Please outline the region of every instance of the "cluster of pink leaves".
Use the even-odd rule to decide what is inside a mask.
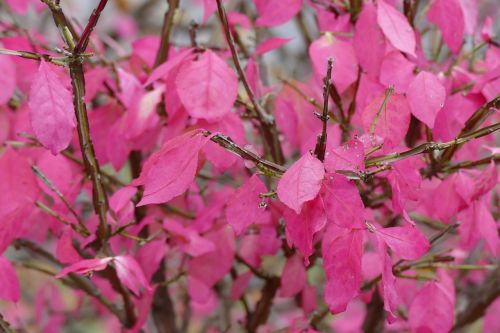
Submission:
[[[432,280],[423,283],[394,276],[393,265],[400,260],[417,260],[428,253],[430,232],[412,220],[411,213],[450,224],[460,221],[459,234],[450,241],[458,263],[482,243],[481,262],[499,253],[498,225],[492,215],[490,203],[497,183],[497,170],[493,163],[482,170],[459,171],[443,178],[422,179],[419,170],[425,166],[421,155],[392,163],[392,168],[376,176],[388,182],[393,197],[376,208],[365,207],[361,194],[364,185],[344,177],[345,171],[363,173],[366,153],[383,144],[374,156],[406,150],[404,141],[412,115],[428,128],[434,140],[447,141],[456,137],[472,113],[500,92],[500,49],[491,43],[491,17],[479,27],[476,1],[434,0],[425,15],[428,25],[437,28],[451,55],[441,63],[430,60],[422,32],[413,28],[400,10],[400,1],[381,0],[365,2],[354,25],[348,13],[334,14],[316,1],[253,0],[258,16],[254,23],[238,12],[229,12],[231,28],[273,27],[290,21],[306,4],[316,11],[322,36],[312,42],[308,51],[314,74],[307,83],[294,82],[307,96],[322,100],[321,78],[325,75],[327,59],[333,57],[333,83],[346,106],[355,97],[355,108],[351,124],[355,134],[342,143],[340,125],[329,123],[326,159],[322,162],[311,153],[322,128],[311,104],[291,87],[266,86],[261,82],[258,63],[261,56],[287,44],[291,39],[274,37],[257,45],[246,62],[246,76],[257,97],[275,94],[274,112],[289,168],[275,184],[277,200],[260,197],[273,189],[266,178],[256,174],[255,165],[217,146],[204,131],[226,135],[237,144],[259,153],[264,152],[251,121],[243,120],[244,109],[234,107],[239,91],[237,75],[228,63],[229,52],[187,47],[171,47],[168,61],[152,69],[160,37],[149,36],[133,41],[130,59],[116,63],[116,81],[108,67],[86,67],[86,102],[94,104],[89,113],[91,134],[100,165],[111,164],[115,170],[127,169],[130,152],[139,150],[146,158],[139,177],[111,194],[109,222],[114,231],[132,222],[136,207],[146,206],[147,216],[126,231],[135,237],[147,226],[159,236],[143,245],[119,235],[109,240],[114,256],[83,259],[71,243],[77,239],[83,247],[95,240],[95,235],[85,238],[34,206],[39,200],[72,224],[77,220],[49,187],[34,175],[29,165],[36,165],[78,211],[84,211],[84,198],[93,195],[82,168],[61,153],[68,150],[79,156],[70,80],[67,71],[48,62],[0,56],[0,142],[29,141],[16,133],[31,133],[43,147],[6,148],[0,156],[0,254],[18,238],[27,238],[42,244],[55,234],[55,256],[66,266],[56,277],[102,271],[111,264],[124,286],[130,290],[141,315],[135,331],[145,323],[155,287],[151,279],[163,259],[173,263],[169,272],[186,271],[186,287],[192,309],[203,317],[214,312],[219,302],[214,286],[228,275],[238,256],[259,271],[265,257],[279,255],[282,247],[296,248],[296,253],[287,257],[281,276],[280,298],[300,296],[302,312],[283,319],[289,327],[307,328],[307,317],[322,300],[316,298],[320,293],[332,314],[348,311],[349,316],[334,323],[339,331],[347,331],[346,320],[356,320],[364,312],[354,309],[359,300],[368,303],[374,292],[380,292],[392,327],[414,331],[445,332],[451,329],[454,320],[456,272],[439,269]],[[7,257],[0,257],[0,299],[17,302],[21,295],[16,271]],[[470,67],[467,61],[453,62],[461,54],[465,36],[487,44],[484,57]],[[454,155],[456,160],[475,160],[492,148],[491,138],[486,137],[467,144]],[[237,300],[245,293],[253,277],[252,271],[239,271],[231,290],[231,300]],[[33,51],[30,40],[22,36],[0,37],[0,44],[7,49]],[[317,264],[325,271],[324,285],[310,282],[306,270]],[[170,214],[161,207],[167,203],[194,213],[190,218]],[[23,15],[32,1],[6,1],[14,13]],[[117,296],[98,273],[91,278],[111,299]],[[381,274],[378,290],[361,291],[361,285]],[[205,20],[209,20],[216,9],[216,1],[204,0]],[[97,229],[98,219],[90,214],[83,222],[92,233]],[[242,183],[239,187],[216,180],[226,174]],[[208,180],[196,181],[201,169],[212,172]],[[94,37],[94,52],[103,53],[104,45]],[[283,244],[278,231],[283,220],[287,245]],[[399,226],[387,225],[392,216],[402,216]],[[133,204],[138,187],[144,188],[141,201]],[[164,103],[166,116],[156,113],[159,103]],[[453,92],[465,85],[471,85],[465,94]],[[20,103],[15,107],[7,105],[13,97]],[[400,308],[407,312],[407,320],[401,320]],[[386,90],[392,86],[394,93],[387,99]],[[381,187],[368,195],[384,194]],[[478,280],[485,276],[480,272],[472,278]],[[63,325],[59,318],[52,325]]]

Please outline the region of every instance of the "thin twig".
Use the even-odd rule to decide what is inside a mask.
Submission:
[[[99,4],[94,10],[91,15],[87,24],[77,44],[74,48],[73,51],[74,54],[80,54],[85,51],[89,42],[90,36],[96,25],[102,12],[107,4],[108,0],[100,0]]]
[[[443,150],[447,149],[451,147],[457,146],[467,142],[484,136],[492,133],[500,129],[500,123],[497,123],[490,126],[485,127],[461,137],[451,141],[443,143],[432,142],[428,142],[415,147],[409,150],[402,152],[394,153],[366,160],[365,161],[365,167],[371,167],[377,165],[383,162],[386,163],[397,161],[406,158],[420,154],[429,152],[437,150]]]
[[[314,152],[317,157],[320,161],[324,161],[326,151],[327,133],[327,126],[329,118],[328,113],[329,92],[332,85],[331,77],[332,73],[333,62],[333,58],[328,58],[327,65],[327,70],[326,75],[323,80],[323,109],[322,114],[318,116],[322,122],[322,132],[318,137]]]
[[[253,106],[261,126],[261,129],[267,145],[271,150],[271,154],[275,162],[282,164],[284,161],[283,153],[281,147],[274,117],[265,111],[257,99],[249,83],[240,61],[235,45],[228,21],[226,12],[222,4],[221,0],[216,0],[219,15],[228,45],[230,49],[234,65],[235,65],[238,75]]]
[[[160,65],[168,59],[169,50],[170,46],[170,37],[173,26],[175,14],[179,5],[180,0],[168,0],[168,9],[165,13],[161,34],[160,45],[155,59],[154,68]]]
[[[78,227],[72,224],[70,224],[78,229],[74,230],[80,233],[86,237],[90,235],[90,233],[78,214],[73,208],[65,197],[53,183],[36,165],[32,165],[32,169],[39,178],[48,186],[51,191],[55,193],[57,197],[61,200],[75,218],[78,224]]]
[[[254,162],[257,168],[267,175],[272,175],[278,177],[286,171],[286,168],[280,165],[274,163],[270,161],[263,159],[253,152],[239,146],[235,143],[228,137],[221,134],[216,134],[211,137],[211,141],[215,142],[225,149],[234,153],[244,159]],[[204,136],[210,136],[212,133],[208,131],[204,131]]]
[[[465,125],[458,136],[458,138],[469,136],[472,131],[473,131],[484,122],[491,113],[491,109],[500,109],[500,95],[497,95],[495,98],[485,104],[480,108],[466,121]],[[450,161],[456,151],[461,145],[451,146],[443,152],[441,159],[439,161],[439,165],[442,166],[446,163]]]
[[[44,61],[52,63],[59,66],[66,66],[67,62],[67,57],[53,57],[47,54],[41,54],[33,52],[25,51],[10,50],[8,49],[0,48],[0,54],[4,55],[17,56],[22,58],[40,61],[44,60]]]

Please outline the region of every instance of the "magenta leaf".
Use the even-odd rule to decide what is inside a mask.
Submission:
[[[284,216],[287,240],[290,245],[294,245],[302,255],[306,264],[310,263],[308,259],[313,252],[313,241],[314,235],[322,229],[326,225],[327,219],[325,213],[324,203],[322,197],[318,197],[312,201],[305,203],[303,208],[300,214],[296,214],[293,210],[286,209]]]
[[[3,87],[0,90],[0,104],[6,104],[10,99],[14,93],[16,86],[17,82],[16,77],[15,64],[9,57],[1,55],[0,58],[0,73],[3,73],[0,77],[0,87]]]
[[[314,156],[309,152],[304,155],[290,167],[287,170],[283,175],[280,180],[277,187],[277,193],[281,201],[290,208],[294,210],[298,215],[301,212],[303,204],[308,201],[313,200],[319,192],[321,187],[325,172],[323,164]]]
[[[355,183],[340,175],[334,175],[325,180],[321,194],[324,204],[328,220],[340,227],[351,229],[354,228],[364,228],[364,206]]]
[[[333,59],[333,64],[332,79],[339,93],[342,93],[357,79],[358,65],[355,52],[352,44],[330,34],[326,34],[326,35],[314,41],[310,46],[309,53],[313,66],[315,72],[317,76],[322,78],[324,76],[327,62],[330,57]]]
[[[144,185],[144,194],[137,206],[167,202],[173,198],[185,192],[193,182],[196,172],[198,164],[198,152],[209,139],[202,135],[199,131],[192,131],[175,138],[165,143],[160,150],[151,156],[144,164],[140,177],[134,181],[133,186]]]
[[[392,6],[382,0],[377,1],[378,6],[377,13],[377,22],[387,38],[395,48],[412,56],[416,56],[415,51],[416,43],[415,34],[406,17],[400,12]]]
[[[348,170],[356,172],[363,171],[364,169],[364,148],[362,142],[357,139],[352,139],[348,141],[348,142],[341,146],[336,147],[327,151],[324,163],[326,171],[332,173],[338,170]]]
[[[260,193],[264,193],[267,191],[265,186],[258,176],[254,175],[243,184],[234,194],[229,201],[226,208],[226,217],[228,222],[233,228],[236,234],[239,235],[244,232],[247,227],[253,223],[260,222],[263,217],[265,210],[259,207],[262,200],[259,196]]]
[[[371,2],[365,2],[358,18],[355,28],[353,42],[354,49],[360,65],[370,78],[376,78],[380,72],[380,68],[385,51],[385,38],[382,32],[377,25],[377,12],[374,6]]]
[[[21,295],[19,281],[15,270],[11,263],[4,257],[0,255],[0,299],[12,302],[17,302]]]
[[[443,40],[453,53],[457,53],[461,47],[464,38],[465,26],[464,14],[459,0],[435,0],[427,14],[429,21],[437,25],[441,31]]]
[[[282,46],[294,39],[290,38],[285,38],[273,37],[263,42],[256,48],[255,53],[257,55],[262,55],[266,53],[281,47]]]
[[[294,17],[301,9],[303,4],[303,0],[290,0],[286,1],[278,0],[254,0],[259,15],[255,23],[259,26],[273,27],[284,23],[288,21]]]
[[[362,116],[361,114],[363,127],[366,132],[371,132],[372,128],[375,127],[374,133],[384,139],[384,146],[392,147],[398,145],[405,137],[410,121],[410,110],[406,99],[403,95],[397,94],[393,94],[389,97],[385,106],[382,105],[386,94],[381,94],[370,103],[363,111]]]
[[[407,91],[407,98],[412,114],[418,119],[424,123],[430,128],[434,128],[434,123],[438,112],[444,105],[446,96],[446,92],[444,87],[436,76],[429,72],[421,71],[410,84]]]
[[[190,228],[184,227],[178,222],[174,220],[165,220],[163,224],[164,228],[168,231],[173,235],[179,238],[181,244],[181,248],[188,254],[194,257],[196,257],[212,252],[216,249],[215,244],[211,241],[200,236],[198,232]]]
[[[91,272],[104,270],[107,266],[113,259],[112,257],[105,257],[107,258],[95,259],[85,259],[77,262],[66,267],[60,272],[56,276],[56,278],[62,278],[70,273],[83,274],[91,273]]]
[[[113,261],[116,271],[118,277],[125,287],[127,287],[134,295],[138,296],[141,294],[141,290],[143,289],[148,292],[152,290],[146,278],[142,269],[134,258],[131,256],[125,255],[127,256],[118,256],[113,258]]]
[[[38,140],[55,155],[61,151],[68,147],[73,136],[73,130],[75,127],[75,118],[72,97],[65,83],[51,65],[41,60],[38,72],[35,77],[32,83],[29,98],[29,112],[32,127]]]
[[[413,332],[449,332],[453,326],[454,316],[454,301],[449,296],[442,285],[438,282],[431,281],[426,283],[420,290],[413,300],[409,308],[408,319],[409,324]]]
[[[376,233],[378,238],[385,242],[395,255],[404,259],[414,260],[419,258],[429,250],[430,246],[429,242],[424,234],[417,229],[419,228],[412,226],[407,226],[403,227],[377,228]]]
[[[328,305],[331,312],[336,313],[345,311],[349,302],[358,295],[359,290],[362,280],[361,264],[363,251],[363,231],[359,230],[350,230],[331,226],[327,230],[323,239],[322,251],[326,276],[325,300]]]
[[[236,76],[232,69],[220,58],[213,51],[207,50],[194,59],[183,62],[180,68],[175,81],[176,89],[180,99],[187,111],[192,117],[206,119],[217,119],[222,117],[230,111],[236,98],[238,86],[238,81]]]
[[[292,297],[302,291],[306,285],[307,277],[306,271],[302,260],[299,255],[295,255],[287,259],[285,266],[281,275],[281,287],[279,291],[279,295],[283,297]]]

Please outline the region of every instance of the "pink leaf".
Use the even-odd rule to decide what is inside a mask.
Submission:
[[[432,129],[438,112],[444,105],[446,96],[446,92],[444,87],[435,75],[429,72],[423,71],[422,70],[410,84],[408,88],[407,95],[408,103],[414,116]]]
[[[256,48],[255,53],[257,55],[261,55],[281,47],[291,41],[294,38],[286,38],[272,37],[274,38],[270,38],[263,42]]]
[[[363,231],[359,230],[350,230],[331,226],[325,234],[322,245],[322,251],[326,275],[325,300],[333,314],[345,311],[349,302],[358,295],[359,290],[362,280],[361,264],[363,251]]]
[[[73,263],[77,262],[81,260],[81,258],[76,250],[73,245],[72,240],[72,229],[69,227],[65,227],[60,238],[58,239],[56,251],[56,255],[59,260],[63,263]]]
[[[163,224],[164,228],[174,235],[180,238],[183,250],[191,256],[196,257],[212,252],[216,249],[215,244],[211,241],[202,237],[194,230],[183,226],[178,222],[174,220],[165,220]]]
[[[180,68],[175,82],[177,91],[180,99],[189,114],[194,118],[213,119],[221,118],[230,111],[237,95],[238,83],[237,77],[231,68],[220,58],[212,51],[208,50],[193,60],[184,62]]]
[[[393,86],[396,93],[405,93],[407,90],[409,85],[414,78],[414,74],[415,64],[410,61],[397,51],[393,51],[386,55],[383,60],[380,72],[380,81],[386,88]]]
[[[407,226],[403,227],[398,227],[382,228],[376,229],[377,236],[389,246],[395,255],[404,259],[414,260],[419,258],[429,250],[430,245],[425,235],[413,226]]]
[[[209,139],[202,135],[199,131],[192,131],[175,138],[165,143],[161,149],[150,157],[144,164],[140,177],[134,181],[133,186],[144,185],[144,192],[142,200],[138,204],[138,206],[149,204],[160,203],[166,202],[186,191],[192,183],[194,179],[198,164],[198,152]]]
[[[449,332],[453,326],[454,314],[454,303],[450,298],[440,283],[431,281],[425,284],[415,297],[409,309],[408,318],[409,324],[413,332],[427,332],[432,333]]]
[[[317,76],[323,78],[326,72],[328,58],[333,58],[333,63],[332,80],[340,94],[342,94],[357,79],[358,65],[355,52],[352,44],[330,34],[326,34],[326,35],[318,39],[311,44],[309,49],[309,53],[315,72]]]
[[[325,212],[323,200],[320,196],[315,199],[305,204],[300,214],[297,214],[292,210],[287,209],[284,214],[287,240],[290,245],[294,245],[303,256],[306,264],[309,263],[308,258],[313,252],[313,236],[325,226],[327,222]]]
[[[371,2],[367,2],[363,5],[363,9],[360,14],[356,23],[354,32],[353,45],[360,65],[370,78],[375,78],[379,75],[381,65],[385,50],[385,39],[382,32],[377,25],[377,13],[375,8]]]
[[[238,300],[244,293],[247,288],[250,281],[252,277],[252,271],[248,271],[244,273],[239,275],[234,281],[231,288],[230,295],[231,300]]]
[[[0,77],[0,87],[2,87],[0,90],[0,104],[6,104],[10,99],[14,93],[17,84],[16,75],[15,64],[9,57],[2,55],[0,58],[0,73],[3,73]]]
[[[314,199],[320,190],[323,178],[325,173],[323,164],[314,156],[309,152],[305,154],[297,161],[284,173],[279,182],[277,188],[277,193],[281,201],[296,212],[298,214],[300,214],[303,204],[308,201]]]
[[[390,315],[395,317],[397,314],[397,307],[400,301],[399,296],[396,289],[396,278],[393,273],[392,267],[393,265],[390,257],[387,253],[387,247],[384,241],[379,241],[378,243],[377,250],[381,261],[383,265],[382,272],[382,279],[381,283],[383,290],[381,291],[384,302],[384,309],[391,314]]]
[[[69,146],[75,125],[75,118],[72,97],[64,82],[53,69],[51,65],[41,60],[38,72],[32,83],[29,98],[29,108],[31,124],[36,136],[39,141],[55,155]]]
[[[11,263],[4,257],[0,256],[0,299],[13,302],[17,302],[20,297],[20,290],[19,281],[15,270]]]
[[[153,275],[158,269],[160,264],[164,258],[167,251],[167,246],[164,240],[161,239],[152,241],[139,248],[136,254],[136,259],[141,266],[147,281],[150,281]]]
[[[225,276],[230,270],[233,263],[235,251],[235,243],[234,234],[232,230],[228,225],[217,230],[212,231],[206,235],[206,238],[211,241],[216,245],[215,251],[210,252],[191,260],[188,265],[188,270],[190,277],[197,279],[209,288],[211,288],[214,284]]]
[[[339,146],[327,151],[324,164],[325,164],[325,169],[329,172],[334,172],[338,170],[348,170],[356,172],[363,171],[364,169],[364,148],[362,143],[357,139],[352,139],[348,141],[348,142],[341,146]]]
[[[56,278],[62,278],[70,273],[83,274],[89,273],[95,271],[99,271],[104,270],[107,266],[112,260],[112,257],[105,257],[107,258],[95,259],[88,259],[82,260],[68,266],[56,275]]]
[[[392,6],[382,0],[378,0],[377,19],[378,24],[387,38],[395,48],[399,50],[415,57],[415,49],[416,45],[415,34],[406,17],[400,12]]]
[[[137,262],[132,256],[118,256],[113,258],[113,260],[118,278],[119,278],[123,285],[128,288],[131,292],[137,296],[141,294],[140,290],[143,289],[147,291],[151,291],[151,288],[146,278],[142,269]]]
[[[0,156],[0,203],[0,221],[0,253],[2,253],[9,245],[12,240],[20,236],[24,230],[26,215],[30,214],[33,210],[35,202],[39,195],[40,191],[37,185],[37,180],[27,160],[22,157],[11,148],[7,148]]]
[[[188,60],[192,59],[192,55],[193,49],[185,49],[174,56],[170,58],[165,62],[159,66],[154,69],[151,73],[148,79],[144,84],[144,86],[148,86],[153,83],[162,78],[166,79],[173,69],[181,64],[184,60]]]
[[[437,25],[441,31],[442,35],[444,41],[453,53],[457,53],[460,49],[464,38],[465,25],[464,14],[459,0],[435,0],[431,8],[427,14],[429,21]]]
[[[259,207],[261,200],[258,194],[266,192],[266,187],[256,174],[254,175],[243,184],[234,194],[229,201],[226,210],[226,217],[228,222],[233,228],[236,234],[237,235],[241,234],[247,227],[253,223],[258,222],[262,219],[265,212],[265,210]]]
[[[303,0],[290,0],[286,1],[278,0],[257,0],[256,3],[257,11],[259,15],[255,23],[258,26],[263,26],[270,27],[279,25],[284,23],[288,21],[294,17],[301,9],[303,4]]]
[[[410,111],[405,96],[397,94],[392,94],[379,114],[385,95],[386,94],[381,94],[370,103],[364,110],[361,116],[363,127],[366,132],[370,132],[372,128],[372,124],[376,122],[374,134],[378,135],[384,139],[384,145],[392,147],[398,145],[404,138],[408,129],[410,121]],[[377,113],[379,116],[377,121]]]
[[[294,296],[304,289],[306,283],[307,277],[305,267],[299,255],[295,255],[289,258],[288,258],[282,273],[281,276],[281,287],[279,293],[280,296],[285,297],[290,297]]]
[[[357,187],[355,183],[340,175],[334,175],[329,177],[329,179],[325,181],[321,196],[323,199],[328,220],[340,227],[352,229],[353,228],[364,228],[364,206]]]

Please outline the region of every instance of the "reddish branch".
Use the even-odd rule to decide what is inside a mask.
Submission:
[[[233,61],[240,79],[251,102],[259,122],[262,133],[267,144],[265,146],[270,149],[271,156],[272,156],[275,163],[284,164],[284,158],[279,137],[274,118],[271,114],[267,113],[257,99],[249,83],[240,61],[238,54],[228,21],[226,12],[220,0],[216,0],[217,2],[218,11],[227,42],[230,49]]]
[[[474,322],[483,316],[486,310],[492,302],[494,302],[500,295],[500,266],[498,266],[492,273],[491,272],[482,284],[478,284],[467,291],[468,297],[468,303],[465,309],[458,313],[456,321],[452,331],[457,332],[462,328]]]
[[[333,59],[329,57],[327,64],[327,71],[326,75],[323,80],[323,101],[324,101],[322,114],[318,115],[322,122],[322,133],[318,137],[314,153],[320,161],[324,161],[326,149],[327,135],[327,126],[329,118],[328,113],[328,109],[329,93],[331,90],[332,83],[331,79],[333,63]],[[339,111],[342,113],[342,110]]]
[[[179,6],[180,0],[167,0],[168,4],[168,9],[165,14],[162,28],[160,44],[156,57],[154,67],[156,67],[163,63],[168,57],[170,45],[170,37],[173,26],[175,14]]]

